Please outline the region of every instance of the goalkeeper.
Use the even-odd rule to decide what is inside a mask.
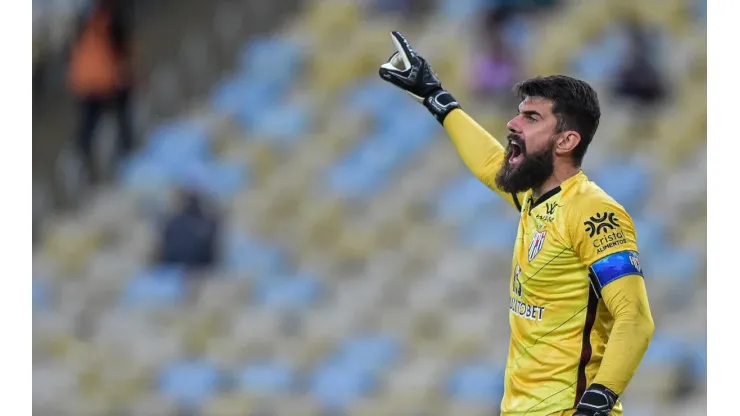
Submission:
[[[426,61],[416,53],[400,33],[392,32],[392,38],[397,51],[379,70],[381,78],[407,92],[423,104],[444,127],[465,163],[475,176],[520,212],[520,222],[510,272],[509,326],[511,331],[501,415],[566,415],[589,416],[622,415],[622,405],[619,398],[636,370],[650,342],[654,328],[641,269],[633,221],[623,207],[587,178],[580,165],[599,124],[600,108],[596,93],[587,83],[563,75],[529,79],[517,85],[515,91],[521,101],[517,115],[508,122],[508,142],[506,149],[465,113],[450,93],[444,90],[437,76]]]

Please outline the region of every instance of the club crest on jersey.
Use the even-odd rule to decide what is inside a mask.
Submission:
[[[543,248],[547,231],[535,231],[530,244],[528,254],[528,261],[531,262]]]

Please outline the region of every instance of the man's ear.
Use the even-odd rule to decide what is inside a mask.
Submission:
[[[555,152],[559,155],[563,155],[571,153],[577,147],[581,140],[580,134],[575,131],[566,131],[561,133],[559,137],[556,141]]]

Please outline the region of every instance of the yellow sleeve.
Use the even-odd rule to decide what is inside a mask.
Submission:
[[[444,127],[451,139],[463,161],[471,172],[482,182],[505,199],[509,203],[520,211],[523,198],[523,194],[511,194],[504,192],[496,186],[495,181],[496,175],[503,164],[505,156],[505,149],[500,143],[461,109],[455,109],[444,119]]]
[[[636,371],[648,347],[654,331],[654,324],[650,309],[644,282],[642,275],[630,275],[617,280],[602,289],[602,297],[607,308],[614,318],[614,323],[600,368],[595,377],[593,382],[606,386],[618,394],[622,394]]]
[[[640,263],[633,220],[621,206],[605,194],[593,194],[582,198],[581,203],[576,203],[570,213],[570,230],[574,248],[584,264],[589,268],[591,284],[614,319],[613,325],[600,368],[593,381],[606,386],[618,394],[622,393],[634,374],[649,344],[654,328]]]

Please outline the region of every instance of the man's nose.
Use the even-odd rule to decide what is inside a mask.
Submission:
[[[517,119],[516,117],[512,119],[507,123],[507,127],[509,131],[509,132],[517,134],[520,132]]]

